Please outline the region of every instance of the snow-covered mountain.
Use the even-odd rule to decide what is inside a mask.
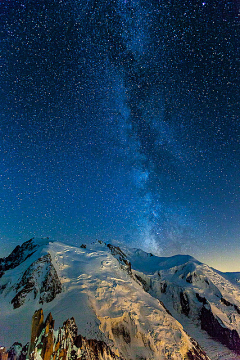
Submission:
[[[61,344],[60,338],[65,340],[66,324],[75,322],[79,335],[67,335],[69,347],[75,351],[75,358],[84,359],[84,351],[91,354],[100,349],[96,358],[108,359],[117,358],[138,360],[143,359],[208,359],[207,355],[212,359],[240,359],[240,291],[239,284],[240,274],[223,274],[189,256],[180,255],[167,258],[162,258],[146,253],[141,250],[115,246],[98,241],[92,245],[74,247],[57,242],[52,242],[47,239],[31,239],[15,249],[8,257],[0,260],[0,344],[8,347],[17,341],[25,344],[30,340],[33,314],[42,307],[45,317],[51,312],[41,329],[31,340],[32,351],[38,348],[36,358],[41,359],[41,337],[45,338],[49,331],[49,316],[55,320],[55,329],[59,326],[62,330],[52,330],[51,346],[53,350]],[[73,356],[68,352],[69,359]]]

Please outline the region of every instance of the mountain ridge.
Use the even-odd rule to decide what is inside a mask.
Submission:
[[[138,249],[117,246],[99,241],[93,244],[76,247],[45,239],[32,239],[13,250],[13,254],[23,254],[16,260],[12,254],[0,261],[4,273],[0,280],[0,299],[3,305],[0,319],[3,324],[15,324],[14,314],[17,314],[19,321],[27,323],[26,330],[21,339],[17,338],[18,330],[12,325],[13,332],[8,341],[26,341],[30,334],[31,315],[42,305],[45,312],[52,312],[58,326],[69,318],[74,317],[81,334],[84,338],[95,338],[120,351],[123,358],[136,359],[143,353],[146,359],[161,359],[167,356],[163,351],[175,352],[177,359],[184,359],[183,353],[198,348],[187,334],[193,334],[185,324],[186,320],[200,329],[200,333],[211,328],[210,324],[218,323],[218,340],[231,349],[230,351],[218,344],[220,351],[228,353],[224,359],[230,358],[232,351],[239,352],[239,327],[240,291],[237,286],[209,267],[188,255],[178,255],[167,258],[161,258]],[[19,292],[25,294],[24,301],[14,308],[14,300]],[[8,337],[0,332],[0,344],[11,346],[3,342]],[[226,341],[221,338],[223,332],[223,338],[235,339]],[[223,291],[224,286],[228,286],[228,291]],[[159,353],[158,357],[152,357],[154,353]],[[49,261],[38,261],[43,258]],[[153,335],[149,336],[149,328]],[[51,292],[55,285],[55,291]],[[209,335],[216,337],[214,333]],[[27,277],[26,272],[31,275]]]

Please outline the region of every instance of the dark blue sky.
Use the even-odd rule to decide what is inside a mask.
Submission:
[[[108,241],[113,239],[163,255],[187,253],[220,269],[239,270],[238,259],[240,251],[240,203],[239,86],[239,26],[237,1],[178,1],[174,0],[152,1],[118,1],[2,0],[1,5],[2,33],[1,114],[1,165],[0,249],[3,256],[18,244],[34,236],[45,236],[76,245],[97,239]]]

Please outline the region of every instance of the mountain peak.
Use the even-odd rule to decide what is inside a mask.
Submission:
[[[60,326],[67,319],[74,318],[82,339],[95,339],[97,344],[102,341],[116,353],[118,348],[121,357],[125,359],[162,359],[171,354],[178,354],[171,359],[183,359],[187,352],[190,359],[207,359],[192,341],[187,334],[188,332],[202,347],[203,329],[211,336],[216,338],[229,348],[240,353],[240,291],[238,282],[231,282],[231,276],[227,277],[188,255],[177,255],[170,257],[159,257],[138,249],[133,249],[121,244],[98,241],[77,247],[58,242],[52,242],[47,238],[31,239],[19,246],[6,258],[0,260],[1,268],[3,272],[0,282],[0,298],[1,304],[0,321],[3,329],[0,333],[0,343],[9,346],[16,341],[27,341],[30,331],[32,313],[41,306],[44,311],[50,312],[56,321],[56,326]],[[20,324],[30,324],[19,331],[15,323]],[[187,323],[199,327],[199,334]],[[8,329],[6,337],[4,333],[4,328]],[[224,355],[223,360],[231,359]],[[194,352],[202,354],[197,357]],[[216,342],[212,340],[214,347]],[[217,345],[218,349],[223,350]]]
[[[12,252],[8,256],[4,258],[0,258],[0,277],[3,275],[6,270],[13,269],[19,265],[32,255],[41,246],[48,245],[50,241],[48,237],[46,238],[32,238],[21,245],[17,245]]]

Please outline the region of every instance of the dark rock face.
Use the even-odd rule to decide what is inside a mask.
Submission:
[[[29,344],[28,343],[24,346],[21,345],[23,344],[16,342],[15,342],[6,353],[7,356],[5,360],[26,360],[28,349]],[[1,358],[1,355],[0,358],[2,360],[4,360],[4,358]]]
[[[193,272],[189,274],[186,276],[186,282],[190,283],[191,284],[198,278],[198,274],[197,276],[196,272]]]
[[[164,282],[161,282],[160,285],[161,289],[161,293],[166,293],[167,288],[167,284],[164,280]]]
[[[84,351],[80,358],[76,356],[76,350],[73,350],[71,354],[71,358],[74,359],[88,360],[92,360],[109,359],[124,360],[124,359],[117,356],[105,342],[92,339],[88,340],[84,337],[78,334],[74,341],[74,345],[79,349],[84,349]]]
[[[19,351],[21,352],[22,348],[22,344],[17,342],[15,342],[8,351],[8,360],[14,360],[14,357],[15,359]]]
[[[17,294],[12,300],[11,302],[14,308],[17,308],[24,304],[25,301],[28,294],[33,292],[35,299],[39,292],[40,296],[39,303],[49,302],[53,300],[62,290],[62,286],[55,269],[52,263],[50,254],[46,254],[31,264],[27,270],[24,273],[21,280],[16,287]],[[41,274],[45,273],[43,281],[41,279]]]
[[[171,316],[172,316],[171,312],[170,312],[161,300],[158,300],[159,302],[163,307],[167,313]]]
[[[126,327],[123,326],[123,324],[120,324],[116,325],[116,326],[112,328],[112,333],[117,337],[121,337],[125,343],[126,342],[128,345],[131,341],[131,339],[130,334]]]
[[[221,299],[220,299],[223,304],[227,306],[233,306],[233,304],[232,304],[228,301],[222,297]]]
[[[77,334],[78,330],[74,318],[68,319],[59,330],[54,332],[54,321],[50,312],[46,320],[43,324],[41,332],[39,328],[36,333],[36,329],[33,325],[32,330],[32,338],[35,338],[29,353],[29,359],[34,360],[38,357],[37,352],[41,354],[41,358],[44,360],[109,360],[115,359],[124,360],[116,355],[112,350],[105,342],[92,339],[87,340],[85,337]],[[33,323],[34,325],[38,318],[42,319],[43,313],[41,308],[40,310],[36,311],[33,317]]]
[[[20,246],[18,245],[7,258],[0,258],[0,277],[2,276],[4,272],[10,269],[13,269],[19,265],[32,255],[37,249],[38,245],[32,241],[34,239],[30,239],[30,240],[24,243]]]
[[[218,318],[214,316],[211,310],[210,306],[203,306],[201,312],[200,318],[201,322],[201,328],[207,332],[210,336],[216,339],[226,346],[230,349],[235,351],[236,353],[240,354],[240,339],[238,334],[236,330],[232,330],[225,327],[224,326]]]
[[[0,287],[0,294],[6,289],[7,285],[7,283],[1,286]],[[1,276],[0,275],[0,277],[1,277]]]
[[[121,250],[119,246],[115,246],[111,244],[107,244],[107,246],[111,251],[112,255],[119,255],[123,258],[127,258],[126,257],[125,253]]]
[[[136,274],[135,273],[135,277],[142,285],[144,290],[147,292],[150,290],[150,287],[147,283],[140,275]]]
[[[25,360],[27,356],[29,345],[29,343],[28,343],[24,346],[23,347],[21,353],[18,360]]]
[[[181,309],[183,310],[181,310],[184,315],[188,316],[190,311],[190,307],[188,297],[186,293],[182,291],[180,293],[180,299]]]
[[[240,314],[240,310],[238,306],[234,304],[235,305],[233,305],[235,310],[236,310],[238,314]]]
[[[205,306],[207,303],[207,301],[205,297],[201,297],[197,292],[196,295],[196,296],[199,302],[203,303]]]
[[[240,310],[238,306],[234,304],[233,304],[222,297],[221,299],[220,299],[223,304],[227,306],[233,306],[233,308],[238,312],[236,313],[240,314]]]
[[[127,258],[124,252],[118,246],[114,246],[111,244],[107,244],[107,246],[110,250],[113,256],[116,257],[119,262],[122,269],[127,271],[129,275],[132,275],[131,264],[131,262],[127,260]]]
[[[57,274],[56,270],[51,262],[51,257],[49,253],[46,257],[49,255],[50,263],[48,263],[48,265],[47,272],[43,281],[42,284],[40,291],[40,299],[39,303],[42,304],[45,302],[47,303],[52,301],[56,296],[57,294],[61,293],[62,289],[62,286]]]
[[[198,343],[194,339],[190,338],[191,341],[193,345],[193,347],[192,349],[188,351],[187,355],[187,359],[190,360],[210,360],[206,354],[200,347]]]

